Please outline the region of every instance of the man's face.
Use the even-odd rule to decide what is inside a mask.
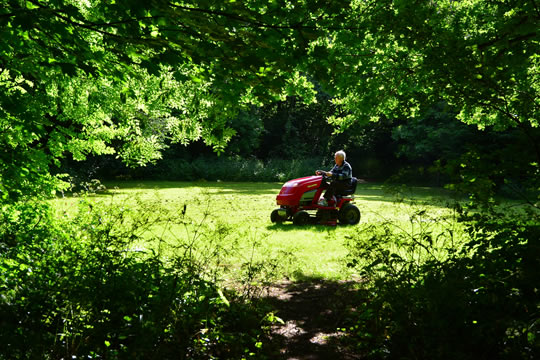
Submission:
[[[343,160],[344,161],[342,156],[338,154],[336,154],[335,157],[335,163],[339,166],[340,166],[343,164]]]

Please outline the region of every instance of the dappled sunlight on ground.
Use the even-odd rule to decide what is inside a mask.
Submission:
[[[276,358],[305,360],[312,359],[358,359],[362,357],[349,349],[341,339],[345,334],[342,327],[355,311],[358,304],[365,301],[361,291],[357,290],[355,282],[331,281],[306,277],[301,281],[296,282],[284,281],[275,284],[268,288],[266,293],[260,300],[271,305],[282,322],[274,325],[271,330],[272,345],[276,348]]]

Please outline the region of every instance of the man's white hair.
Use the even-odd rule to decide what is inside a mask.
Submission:
[[[340,150],[336,152],[335,155],[338,155],[342,157],[344,161],[346,158],[346,153],[342,150]]]

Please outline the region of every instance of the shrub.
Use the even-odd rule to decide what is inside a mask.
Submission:
[[[540,354],[540,292],[537,285],[537,272],[540,265],[540,220],[537,212],[522,213],[496,212],[467,214],[458,208],[459,220],[465,224],[465,233],[470,241],[462,245],[452,240],[456,231],[445,225],[438,235],[428,227],[415,231],[405,232],[394,224],[369,225],[351,238],[349,264],[361,271],[366,280],[365,286],[369,299],[360,306],[355,320],[349,329],[350,339],[363,352],[376,359],[432,358],[443,359],[534,359]],[[416,212],[425,219],[426,212]]]
[[[167,224],[180,224],[187,220],[180,214],[170,214],[153,203],[139,202],[134,206],[110,206],[87,202],[83,199],[76,215],[55,219],[47,206],[41,203],[20,205],[2,208],[4,221],[0,230],[0,336],[2,343],[0,358],[33,359],[101,358],[116,359],[184,359],[235,358],[258,353],[263,335],[263,316],[242,302],[233,301],[235,294],[225,294],[212,282],[200,276],[205,273],[192,258],[188,250],[166,258],[156,251],[136,249],[137,242],[147,237],[153,226]]]

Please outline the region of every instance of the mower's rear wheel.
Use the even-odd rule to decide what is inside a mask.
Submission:
[[[282,217],[281,217],[279,213],[279,209],[275,209],[271,212],[271,216],[270,216],[272,224],[273,223],[280,223],[287,220]]]
[[[296,225],[304,225],[308,224],[310,220],[310,216],[309,213],[303,210],[301,210],[294,214],[293,219],[293,224]]]
[[[354,205],[349,203],[347,204],[346,204],[340,209],[339,214],[339,220],[340,224],[355,225],[359,223],[361,216],[359,209]]]

